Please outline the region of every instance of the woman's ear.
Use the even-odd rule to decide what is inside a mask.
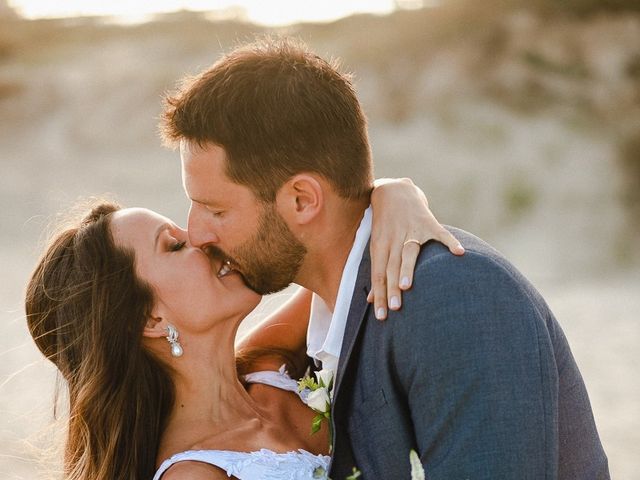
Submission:
[[[299,225],[304,225],[309,223],[315,219],[322,210],[324,203],[324,185],[317,177],[311,174],[301,173],[292,177],[281,187],[276,196],[276,206],[280,214],[289,222]]]
[[[147,320],[145,327],[143,331],[143,337],[150,338],[161,338],[167,336],[167,328],[168,323],[160,317],[156,317],[150,316]]]

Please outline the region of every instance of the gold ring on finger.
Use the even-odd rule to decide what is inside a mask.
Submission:
[[[422,244],[423,243],[416,239],[409,239],[404,242],[403,247],[406,246],[411,243],[415,243],[416,244],[420,247]]]

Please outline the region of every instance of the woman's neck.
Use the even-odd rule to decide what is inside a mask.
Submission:
[[[262,417],[262,414],[237,377],[234,346],[236,329],[231,329],[217,328],[209,335],[199,335],[195,337],[185,337],[183,345],[184,355],[174,361],[172,366],[175,370],[173,377],[176,390],[176,398],[170,422],[177,426],[196,422],[206,424],[216,430],[223,431],[241,422]]]

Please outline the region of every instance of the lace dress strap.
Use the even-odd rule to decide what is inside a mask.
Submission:
[[[291,378],[285,368],[283,364],[278,371],[262,371],[254,372],[244,375],[244,380],[248,383],[253,383],[264,384],[292,392],[298,393],[298,382]]]
[[[300,391],[298,387],[298,382],[290,377],[283,364],[278,371],[262,371],[254,372],[244,375],[244,380],[248,383],[257,383],[271,386],[296,393],[302,402],[306,405],[308,405],[308,398],[310,391],[307,389]]]

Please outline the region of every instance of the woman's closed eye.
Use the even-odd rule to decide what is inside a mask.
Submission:
[[[187,241],[182,241],[178,242],[172,242],[170,245],[169,250],[172,252],[176,252],[180,250],[185,246],[186,242]]]

